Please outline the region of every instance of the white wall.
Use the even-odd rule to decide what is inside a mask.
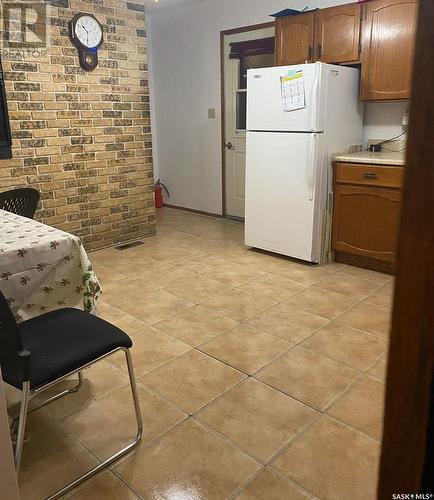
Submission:
[[[297,9],[323,7],[348,3],[354,0],[250,0],[206,0],[197,3],[148,15],[148,33],[151,49],[148,53],[152,99],[155,161],[156,170],[171,192],[170,204],[218,214],[222,213],[221,144],[220,45],[220,31],[250,25],[272,21],[270,14],[289,7]],[[372,133],[385,135],[394,128],[395,113],[390,111],[394,105],[386,104],[388,111],[383,115],[385,108],[369,107],[366,118],[368,125],[365,135],[370,138]],[[216,120],[208,120],[207,108],[216,108]]]
[[[368,103],[365,105],[364,126],[364,142],[366,142],[370,139],[386,139],[394,137],[402,132],[402,122],[404,111],[409,108],[410,102],[392,102],[390,103]]]

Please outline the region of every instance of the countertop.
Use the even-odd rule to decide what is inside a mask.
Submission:
[[[396,152],[386,151],[378,152],[360,151],[360,152],[344,154],[337,154],[333,156],[333,161],[356,163],[386,165],[392,165],[405,166],[405,151],[401,152]]]

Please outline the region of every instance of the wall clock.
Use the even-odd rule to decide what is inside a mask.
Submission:
[[[78,13],[73,17],[69,23],[70,39],[77,48],[79,53],[80,66],[87,71],[92,71],[98,66],[98,50],[103,42],[103,33],[102,26],[93,14],[83,13]]]

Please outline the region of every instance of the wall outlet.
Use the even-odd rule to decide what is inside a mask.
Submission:
[[[215,119],[216,117],[216,109],[214,108],[209,108],[208,111],[208,119]]]
[[[406,132],[408,128],[409,118],[409,110],[407,109],[405,110],[404,110],[402,122],[402,129],[405,133]]]

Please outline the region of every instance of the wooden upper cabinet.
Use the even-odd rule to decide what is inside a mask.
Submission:
[[[373,0],[365,4],[365,17],[363,22],[362,43],[362,75],[361,98],[366,101],[376,101],[407,99],[411,98],[411,86],[415,35],[416,27],[418,4],[417,0]]]
[[[313,11],[308,13],[294,16],[279,18],[276,21],[276,61],[277,65],[285,65],[302,64],[306,62],[312,62],[314,55],[314,38],[315,16]]]
[[[316,13],[315,40],[315,56],[317,60],[327,63],[352,62],[358,61],[359,57],[360,45],[361,4],[347,4],[319,10]]]

